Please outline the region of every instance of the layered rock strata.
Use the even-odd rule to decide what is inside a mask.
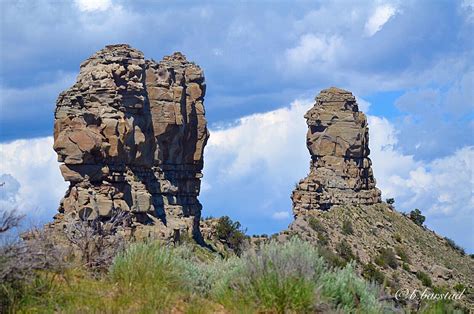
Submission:
[[[60,205],[59,211],[70,216],[79,216],[84,219],[105,218],[120,210],[132,212],[138,222],[164,225],[163,233],[171,233],[177,230],[188,231],[198,236],[201,205],[198,200],[203,164],[203,150],[209,136],[203,104],[205,92],[204,76],[202,70],[179,53],[168,56],[158,63],[152,60],[145,60],[143,53],[126,45],[110,45],[99,51],[81,64],[77,82],[70,88],[60,94],[56,104],[54,131],[54,149],[57,153],[61,171],[65,180],[70,182],[70,186]]]
[[[296,216],[309,210],[329,210],[333,205],[346,204],[353,204],[368,205],[381,202],[380,192],[376,187],[369,156],[370,151],[368,145],[369,138],[366,115],[358,109],[355,97],[350,92],[333,87],[322,91],[315,99],[316,103],[305,115],[308,127],[307,138],[307,147],[311,155],[310,172],[308,176],[299,182],[292,194],[293,211]]]

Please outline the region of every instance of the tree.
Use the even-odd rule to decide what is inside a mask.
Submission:
[[[393,198],[387,198],[386,201],[387,204],[392,205],[395,203],[395,199]]]
[[[422,215],[420,210],[419,209],[415,209],[410,212],[409,218],[416,224],[420,226],[422,226],[426,218],[424,215]]]
[[[238,255],[242,253],[244,242],[246,238],[245,234],[245,230],[241,230],[241,225],[238,221],[234,222],[227,216],[222,216],[218,221],[216,227],[216,232],[217,236],[220,240],[224,242]]]

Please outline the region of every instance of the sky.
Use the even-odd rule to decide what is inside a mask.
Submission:
[[[368,114],[371,154],[375,176],[383,198],[395,198],[396,209],[405,213],[418,207],[426,217],[426,225],[440,234],[453,239],[470,252],[474,252],[474,63],[474,0],[450,1],[198,1],[123,1],[118,0],[32,1],[0,0],[0,181],[5,183],[0,192],[0,207],[20,209],[33,222],[41,223],[51,220],[67,187],[61,176],[52,146],[53,114],[57,95],[74,83],[81,62],[108,44],[127,43],[144,52],[146,58],[158,60],[178,50],[204,69],[207,85],[205,105],[211,136],[205,151],[205,165],[200,200],[203,205],[203,216],[228,216],[241,222],[250,234],[272,233],[284,229],[292,220],[290,195],[295,183],[308,174],[310,157],[305,145],[306,124],[303,115],[313,105],[315,95],[322,89],[335,85],[354,93],[362,110]]]

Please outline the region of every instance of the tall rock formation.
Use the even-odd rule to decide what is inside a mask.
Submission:
[[[199,237],[199,225],[201,206],[197,198],[200,190],[201,171],[203,167],[203,150],[209,136],[203,104],[205,89],[203,72],[198,66],[190,62],[180,53],[175,53],[159,62],[144,59],[143,53],[126,45],[110,45],[99,51],[81,64],[77,82],[70,88],[59,95],[55,113],[54,138],[54,148],[61,163],[60,169],[65,180],[70,182],[70,186],[60,205],[59,211],[65,215],[91,219],[98,217],[109,217],[118,209],[132,212],[137,221],[144,223],[162,224],[165,237],[179,229]]]
[[[367,119],[363,112],[359,111],[355,98],[350,92],[333,87],[324,90],[315,98],[316,102],[313,107],[305,114],[308,126],[307,139],[307,146],[311,156],[310,171],[309,175],[300,182],[292,194],[293,210],[295,216],[310,210],[328,210],[331,206],[341,204],[359,204],[368,205],[381,202],[380,191],[376,188],[369,156]]]

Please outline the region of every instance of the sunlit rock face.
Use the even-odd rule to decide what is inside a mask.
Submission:
[[[292,195],[293,209],[295,216],[310,210],[329,210],[333,205],[346,204],[355,204],[368,205],[381,202],[380,192],[376,187],[369,156],[370,151],[368,145],[369,138],[366,115],[359,111],[355,98],[350,92],[334,87],[322,91],[316,96],[314,105],[305,115],[308,127],[307,138],[307,147],[311,155],[310,172],[308,176],[299,182]]]
[[[205,92],[204,74],[199,66],[187,61],[182,53],[175,53],[159,62],[144,59],[143,53],[127,45],[110,45],[99,51],[82,63],[77,81],[73,86],[59,95],[55,112],[54,143],[63,177],[71,184],[60,205],[59,211],[64,214],[90,219],[97,217],[109,217],[118,209],[132,212],[137,220],[143,223],[162,224],[162,234],[172,233],[176,229],[198,234],[201,205],[198,200],[204,148],[209,137],[203,103]]]

